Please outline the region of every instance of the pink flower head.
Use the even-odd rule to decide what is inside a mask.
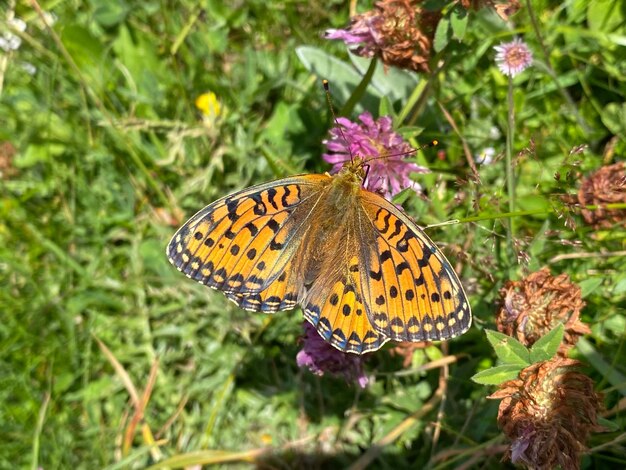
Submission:
[[[361,388],[365,388],[368,385],[369,381],[363,370],[363,357],[347,353],[343,353],[325,341],[308,321],[304,321],[303,348],[298,353],[296,358],[297,364],[300,368],[307,367],[314,375],[323,376],[326,372],[335,375],[343,375],[347,381],[356,381]]]
[[[351,46],[351,50],[356,54],[363,57],[371,58],[379,51],[382,46],[382,39],[378,32],[379,28],[379,24],[383,19],[379,16],[373,14],[373,11],[351,18],[350,26],[346,29],[328,29],[323,36],[327,39],[335,39],[344,41],[347,45]]]
[[[346,118],[341,117],[336,120],[341,128],[335,126],[330,132],[331,139],[323,141],[329,152],[322,155],[324,160],[333,165],[332,172],[337,173],[345,163],[355,159],[364,159],[369,167],[368,176],[363,186],[371,191],[382,193],[388,200],[404,189],[410,188],[419,193],[422,187],[409,177],[409,173],[429,173],[428,169],[406,160],[406,156],[414,153],[414,149],[397,133],[392,130],[392,121],[390,117],[384,116],[374,120],[369,112],[365,112],[358,117],[360,123],[355,123]]]
[[[519,38],[515,38],[512,42],[504,43],[494,47],[497,53],[495,59],[499,69],[505,75],[512,77],[514,77],[529,67],[532,63],[533,57],[528,45]]]

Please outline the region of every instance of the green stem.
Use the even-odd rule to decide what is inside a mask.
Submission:
[[[430,74],[428,76],[427,80],[420,80],[420,81],[414,90],[405,107],[401,113],[398,122],[403,123],[408,113],[412,111],[412,115],[408,120],[406,124],[412,126],[421,114],[422,109],[426,106],[434,82],[446,64],[442,59],[440,66]]]
[[[425,89],[428,82],[425,80],[421,79],[417,84],[408,99],[405,105],[398,115],[398,123],[403,123],[415,105]]]
[[[543,209],[533,209],[535,210],[518,211],[493,214],[488,214],[456,219],[460,223],[466,223],[487,220],[494,220],[506,218],[511,218],[530,215],[551,215],[556,211]],[[589,210],[606,209],[626,209],[626,203],[612,203],[610,204],[594,205],[576,206],[576,208]]]
[[[377,65],[377,59],[373,57],[365,74],[356,88],[348,100],[344,105],[339,112],[339,116],[349,116],[352,112],[357,103],[360,102],[371,80]]]
[[[513,78],[509,76],[508,81],[507,103],[508,111],[508,119],[506,145],[506,157],[505,161],[509,212],[511,213],[515,212],[515,179],[512,158],[514,135],[514,128],[515,118],[513,92]],[[513,240],[515,232],[514,223],[511,217],[508,222],[507,237],[507,244],[509,252],[512,256],[514,253]]]
[[[42,431],[51,397],[50,392],[46,392],[44,396],[43,402],[39,412],[33,440],[32,449],[32,453],[33,459],[31,465],[31,470],[36,470],[41,467],[39,467],[39,462],[40,444]]]

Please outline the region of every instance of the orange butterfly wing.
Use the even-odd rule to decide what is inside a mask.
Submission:
[[[302,175],[283,179],[251,187],[220,199],[202,209],[184,224],[177,232],[168,245],[167,252],[170,262],[188,277],[208,286],[225,292],[230,299],[250,310],[263,311],[275,311],[280,307],[293,306],[298,296],[296,281],[274,283],[285,273],[290,274],[291,269],[287,267],[307,227],[306,221],[292,217],[292,213],[309,198],[315,198],[320,189],[317,175]],[[271,295],[259,295],[272,285]]]
[[[377,194],[367,191],[362,191],[362,205],[370,220],[376,233],[376,244],[362,244],[362,259],[366,268],[362,273],[363,295],[373,327],[380,334],[397,341],[445,340],[463,334],[471,326],[471,315],[470,306],[459,279],[451,265],[440,250],[418,226],[394,205]]]
[[[334,276],[326,270],[311,286],[303,303],[303,312],[305,317],[318,331],[322,337],[339,350],[346,352],[361,354],[379,349],[388,339],[373,328],[363,302],[361,282],[358,272],[359,260],[355,255],[346,265],[336,261],[339,275]]]

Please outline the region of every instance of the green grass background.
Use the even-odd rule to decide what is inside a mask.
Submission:
[[[349,117],[363,110],[391,112],[415,145],[437,138],[440,147],[423,149],[416,159],[434,172],[418,178],[427,191],[427,201],[406,193],[402,204],[422,225],[484,215],[486,220],[434,228],[428,232],[459,267],[473,307],[476,325],[460,339],[416,352],[410,370],[385,349],[371,356],[364,367],[376,381],[364,391],[333,377],[315,377],[295,365],[302,318],[299,310],[269,316],[241,311],[220,294],[191,282],[168,264],[164,249],[177,225],[212,200],[246,186],[289,174],[329,170],[320,157],[331,120],[319,80],[329,78],[338,109],[347,101],[368,65],[350,58],[343,44],[322,39],[323,30],[348,23],[348,2],[291,0],[275,2],[51,0],[38,3],[5,1],[0,8],[0,27],[22,38],[20,49],[1,55],[0,142],[8,142],[17,150],[0,181],[0,468],[142,468],[172,458],[170,468],[214,461],[251,459],[266,468],[346,467],[382,439],[374,468],[449,468],[464,464],[498,469],[503,440],[496,425],[497,402],[484,399],[493,389],[474,384],[469,377],[496,362],[482,329],[493,328],[496,297],[502,284],[546,265],[556,274],[565,273],[582,286],[586,304],[584,319],[594,331],[574,353],[605,397],[612,428],[591,438],[583,466],[624,468],[626,250],[624,225],[598,232],[584,225],[579,215],[562,204],[557,195],[577,192],[580,175],[624,158],[626,147],[626,7],[620,1],[531,1],[534,24],[527,3],[508,25],[489,10],[471,11],[465,26],[453,4],[446,4],[446,16],[457,22],[446,37],[438,37],[440,71],[430,79],[381,67]],[[536,64],[514,80],[515,128],[513,163],[517,177],[515,209],[536,214],[514,216],[514,240],[520,263],[506,248],[506,220],[490,215],[509,211],[504,155],[507,112],[507,79],[495,68],[493,46],[522,34],[535,54]],[[450,365],[443,400],[425,408],[441,380],[441,368],[425,371],[418,367],[451,354],[458,358]],[[221,103],[221,115],[211,126],[204,125],[194,99],[211,90]],[[463,144],[474,154],[493,146],[496,162],[479,166],[481,184],[471,181]],[[11,29],[5,21],[13,13],[28,24],[23,34]],[[55,14],[50,29],[45,26],[38,8]]]

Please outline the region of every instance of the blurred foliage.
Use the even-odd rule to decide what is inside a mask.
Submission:
[[[495,422],[497,404],[484,398],[490,392],[469,379],[497,361],[482,328],[492,328],[498,290],[504,281],[548,264],[553,273],[565,272],[582,286],[587,306],[582,313],[594,332],[576,353],[604,396],[614,429],[592,437],[591,448],[616,440],[585,457],[585,466],[624,466],[624,397],[626,305],[625,227],[592,231],[557,196],[576,193],[581,176],[626,155],[626,7],[620,2],[574,0],[566,3],[532,0],[540,39],[534,30],[526,5],[513,17],[515,28],[488,9],[445,13],[450,29],[438,32],[436,60],[442,68],[429,78],[379,66],[352,116],[363,110],[390,114],[416,145],[437,138],[441,145],[419,151],[418,162],[434,170],[418,179],[427,190],[427,201],[405,194],[404,207],[423,224],[507,212],[504,159],[508,83],[495,66],[493,46],[521,34],[535,53],[536,65],[515,79],[515,166],[518,177],[516,207],[535,214],[515,217],[517,260],[505,250],[505,223],[496,217],[433,229],[429,233],[458,264],[475,313],[475,326],[462,337],[436,348],[442,357],[455,355],[442,402],[404,428],[398,426],[428,403],[439,384],[440,369],[416,368],[438,357],[415,351],[413,369],[403,369],[401,357],[389,355],[390,347],[371,355],[365,366],[376,381],[363,392],[339,379],[313,376],[295,365],[302,319],[298,311],[268,316],[241,311],[219,294],[187,280],[168,264],[163,249],[177,226],[203,205],[236,189],[288,174],[325,171],[322,142],[332,122],[319,79],[329,78],[337,108],[347,101],[370,63],[348,54],[343,43],[322,40],[323,30],[348,23],[348,2],[300,1],[265,2],[85,0],[40,2],[45,16],[27,2],[4,2],[0,16],[1,29],[22,39],[18,49],[0,52],[0,143],[8,143],[1,176],[0,223],[0,467],[65,468],[141,468],[172,457],[171,467],[195,463],[180,456],[193,451],[229,451],[214,458],[260,448],[274,449],[256,458],[260,466],[279,468],[329,465],[346,466],[387,434],[403,429],[393,443],[381,449],[378,466],[453,465],[473,457],[483,467],[500,468],[499,455],[484,450],[503,443]],[[138,426],[127,434],[137,407],[128,391],[133,383],[139,397],[147,386],[150,368],[158,360],[156,379]],[[479,165],[480,183],[471,180],[463,144],[475,155],[490,147],[496,151],[493,163]],[[205,92],[213,92],[220,103],[219,116],[207,121],[193,103]],[[24,33],[9,26],[11,15],[26,21]]]

